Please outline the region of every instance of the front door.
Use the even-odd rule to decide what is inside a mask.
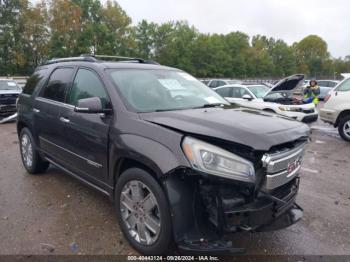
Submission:
[[[62,132],[64,135],[62,142],[68,153],[65,161],[70,170],[82,176],[86,179],[98,184],[103,188],[103,181],[106,181],[108,174],[108,155],[109,127],[112,119],[112,115],[81,113],[75,112],[74,108],[77,104],[79,99],[94,97],[100,97],[104,108],[111,108],[109,97],[103,84],[97,73],[87,68],[79,68],[77,72],[71,88],[66,97],[66,103],[68,106],[61,110],[59,118],[63,125]]]

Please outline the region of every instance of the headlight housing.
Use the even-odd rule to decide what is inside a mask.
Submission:
[[[225,150],[218,147],[197,139],[190,137],[186,137],[183,141],[182,146],[183,150],[193,169],[194,169],[217,176],[241,181],[255,183],[255,171],[254,166],[251,162]]]
[[[286,106],[279,106],[279,108],[278,106],[279,110],[284,111],[299,112],[303,111],[299,108],[293,108]]]

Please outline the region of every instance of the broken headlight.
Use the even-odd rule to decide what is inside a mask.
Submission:
[[[223,149],[200,140],[190,137],[186,137],[183,142],[182,147],[185,154],[194,169],[207,173],[218,176],[230,179],[238,180],[246,182],[255,182],[255,172],[253,164],[251,162]]]

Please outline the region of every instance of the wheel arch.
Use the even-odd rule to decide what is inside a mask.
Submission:
[[[341,119],[346,116],[350,115],[350,109],[345,109],[347,110],[343,110],[338,116],[334,125],[336,127],[338,127],[340,120]]]

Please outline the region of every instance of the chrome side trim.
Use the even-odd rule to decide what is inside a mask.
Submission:
[[[78,175],[75,174],[53,160],[49,157],[45,157],[45,159],[65,172],[70,175],[82,182],[95,189],[108,196],[110,196],[110,193],[109,193],[105,190],[95,184],[92,183]]]
[[[35,100],[51,104],[65,107],[72,109],[76,108],[75,107],[75,106],[61,102],[52,100],[46,98],[40,97],[36,97]]]
[[[54,146],[59,148],[79,158],[85,160],[88,164],[97,168],[102,168],[103,166],[104,165],[95,162],[91,160],[77,154],[71,151],[56,144],[46,139],[39,136],[39,139]]]

